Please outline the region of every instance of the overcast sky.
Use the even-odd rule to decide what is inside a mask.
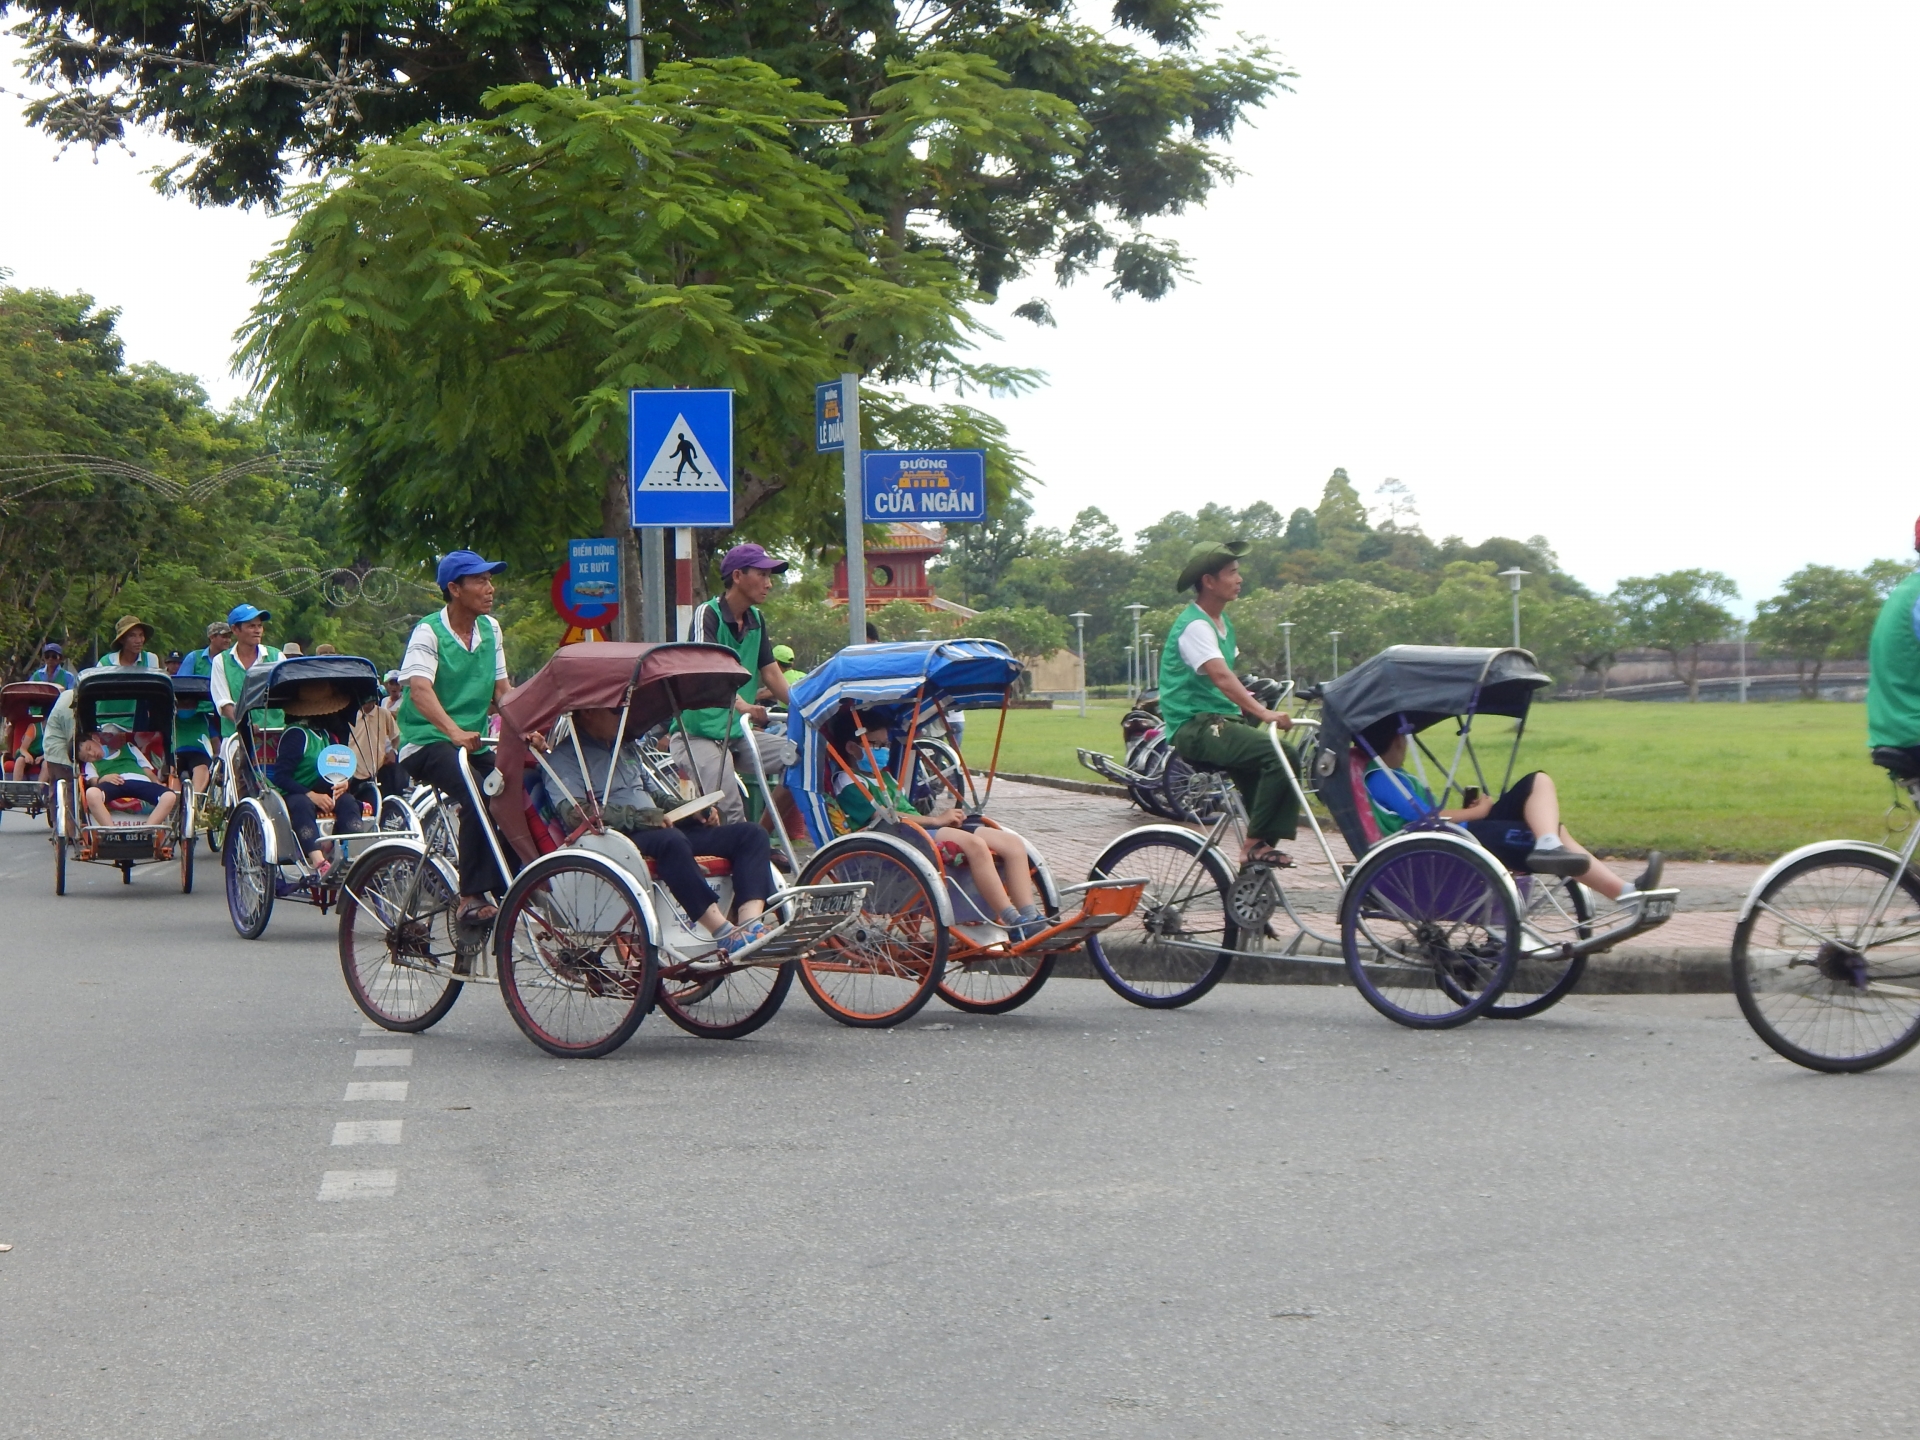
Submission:
[[[987,403],[1005,418],[1045,483],[1036,500],[1041,520],[1059,525],[1096,503],[1126,530],[1206,501],[1312,505],[1332,468],[1343,465],[1366,497],[1389,475],[1410,486],[1430,535],[1546,534],[1569,570],[1602,591],[1622,576],[1697,565],[1734,575],[1747,607],[1808,561],[1853,566],[1909,550],[1915,513],[1916,239],[1912,152],[1920,105],[1910,74],[1920,10],[1901,4],[1488,3],[1435,6],[1428,0],[1226,0],[1214,37],[1262,32],[1301,75],[1231,146],[1244,176],[1203,211],[1159,226],[1192,255],[1195,279],[1161,303],[1113,302],[1096,283],[1050,294],[1060,328],[1040,331],[1003,313],[1044,284],[1018,286],[987,317],[1005,336],[987,354],[1048,371],[1049,385],[1032,398]],[[160,139],[135,140],[136,154],[71,152],[57,163],[8,100],[0,160],[0,262],[18,283],[84,290],[121,309],[130,354],[200,374],[218,399],[234,396],[229,339],[251,300],[245,272],[279,228],[260,214],[202,210],[151,195],[141,171],[171,156]]]

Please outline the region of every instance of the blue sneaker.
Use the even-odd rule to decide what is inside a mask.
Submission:
[[[716,937],[716,942],[723,956],[730,961],[738,961],[746,958],[770,938],[772,927],[762,918],[756,918],[733,927]]]

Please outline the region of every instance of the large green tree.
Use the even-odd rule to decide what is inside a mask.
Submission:
[[[884,378],[955,372],[989,383],[1018,379],[965,366],[967,283],[941,254],[900,248],[847,195],[846,181],[802,154],[792,135],[839,110],[752,61],[664,65],[648,83],[614,82],[589,90],[520,85],[498,92],[492,117],[432,128],[367,150],[330,180],[293,193],[294,227],[257,273],[262,291],[243,352],[265,383],[269,402],[304,427],[334,436],[359,538],[371,548],[419,556],[461,541],[532,564],[546,563],[567,535],[627,529],[626,391],[684,384],[735,389],[735,516],[755,515],[759,532],[809,549],[831,545],[838,534],[838,475],[812,453],[811,391],[819,376],[850,368]],[[877,399],[866,439],[955,440],[988,449],[990,502],[1024,479],[993,422],[970,410]]]
[[[1209,0],[1115,0],[1108,28],[1086,24],[1061,0],[646,0],[644,45],[650,71],[664,61],[755,58],[841,106],[840,118],[815,120],[806,148],[849,181],[853,200],[882,219],[897,243],[941,250],[988,295],[1036,263],[1050,263],[1064,280],[1099,267],[1116,290],[1158,297],[1182,271],[1178,249],[1144,231],[1144,222],[1198,205],[1233,170],[1216,145],[1285,78],[1262,48],[1207,55],[1197,50]],[[343,0],[6,0],[0,9],[18,15],[33,75],[50,90],[30,108],[36,123],[66,140],[96,144],[119,138],[128,124],[154,123],[192,149],[171,180],[202,203],[276,202],[295,167],[317,169],[352,160],[366,143],[485,114],[487,93],[505,84],[580,85],[628,74],[625,6],[600,0],[374,6]],[[903,90],[929,86],[962,88],[966,98],[939,139],[913,142],[893,123]],[[1029,143],[1013,153],[978,139],[1023,113],[1032,122]]]
[[[1807,699],[1818,699],[1821,670],[1830,659],[1863,657],[1877,615],[1880,594],[1871,575],[1823,565],[1807,565],[1788,578],[1779,594],[1758,604],[1750,635],[1767,649],[1800,662],[1802,694]]]
[[[1675,677],[1687,683],[1689,700],[1697,702],[1701,646],[1727,638],[1736,620],[1721,602],[1737,598],[1738,590],[1731,578],[1721,573],[1696,568],[1621,580],[1611,598],[1628,642],[1666,653]]]

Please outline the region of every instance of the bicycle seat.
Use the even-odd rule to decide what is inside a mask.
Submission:
[[[1872,749],[1870,757],[1873,764],[1887,770],[1891,778],[1897,781],[1906,781],[1920,779],[1920,748],[1879,746]]]

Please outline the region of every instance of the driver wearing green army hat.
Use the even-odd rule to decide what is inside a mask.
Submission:
[[[1224,609],[1243,588],[1239,560],[1251,548],[1246,541],[1203,541],[1193,546],[1176,588],[1194,591],[1194,597],[1167,634],[1160,669],[1159,701],[1162,720],[1176,752],[1186,761],[1225,770],[1239,789],[1248,807],[1247,841],[1241,862],[1286,867],[1293,863],[1273,842],[1296,834],[1299,808],[1281,755],[1256,726],[1270,722],[1291,729],[1290,716],[1261,706],[1234,674],[1237,650],[1234,628]]]

